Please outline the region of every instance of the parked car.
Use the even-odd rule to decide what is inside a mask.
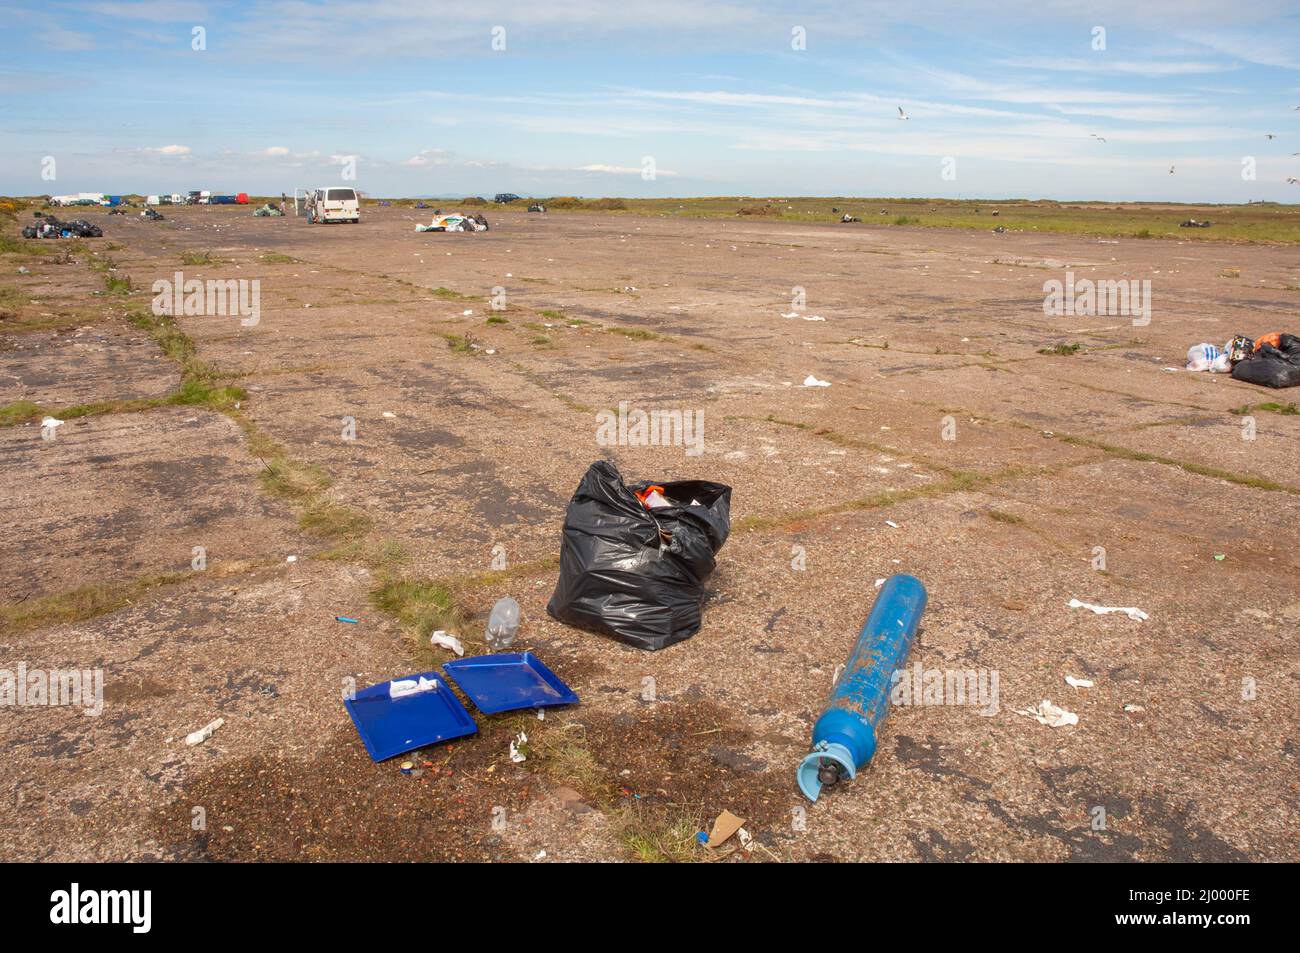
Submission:
[[[494,202],[501,204],[505,204],[519,200],[521,196],[511,193],[499,193],[494,197]]]

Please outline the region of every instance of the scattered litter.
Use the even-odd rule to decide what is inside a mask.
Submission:
[[[490,649],[495,651],[509,647],[513,642],[519,630],[521,610],[517,601],[508,596],[500,599],[495,603],[491,610],[485,635],[485,640]]]
[[[532,652],[477,656],[449,661],[443,665],[444,672],[465,694],[482,713],[491,714],[522,709],[551,707],[578,703],[579,697]]]
[[[487,220],[482,214],[464,215],[457,212],[445,215],[435,215],[429,225],[419,224],[415,225],[415,232],[480,232],[490,230]]]
[[[341,616],[336,616],[334,620],[342,623],[353,624],[353,625],[358,624],[358,620],[354,618]]]
[[[711,831],[704,843],[707,847],[715,849],[725,843],[743,827],[745,820],[724,809],[713,823]]]
[[[1067,606],[1074,608],[1085,608],[1097,614],[1120,613],[1127,615],[1132,621],[1143,621],[1149,618],[1147,613],[1137,607],[1116,607],[1100,606],[1083,602],[1077,599],[1071,599]]]
[[[900,528],[898,523],[891,520],[886,520],[884,523],[892,528]]]
[[[1232,378],[1249,383],[1275,388],[1300,386],[1300,336],[1275,331],[1241,347],[1244,352],[1241,360],[1235,362],[1232,369]]]
[[[1187,356],[1186,370],[1196,372],[1209,371],[1213,373],[1230,373],[1232,366],[1227,350],[1208,343],[1200,343],[1188,349]]]
[[[47,416],[42,419],[41,426],[41,430],[53,430],[65,423],[64,421],[51,416]]]
[[[742,850],[748,852],[752,849],[753,843],[753,836],[743,827],[738,829],[737,834]]]
[[[889,577],[877,594],[870,611],[848,655],[842,675],[837,671],[830,697],[813,728],[810,749],[797,766],[796,779],[803,795],[815,803],[824,790],[851,779],[869,763],[876,749],[869,739],[878,738],[882,722],[888,713],[893,685],[890,674],[902,669],[929,597],[922,582],[912,576],[900,574]]]
[[[547,858],[547,850],[541,850],[535,855],[534,860],[542,860]]]
[[[1094,687],[1094,682],[1090,680],[1077,678],[1067,674],[1064,678],[1065,683],[1074,688],[1090,688]]]
[[[788,313],[782,313],[780,317],[788,319],[798,317],[799,315],[798,311],[793,311]]]
[[[810,316],[803,316],[803,320],[808,321],[818,321],[823,322],[826,320],[824,317],[817,315],[812,315]]]
[[[385,418],[392,419],[396,418],[396,413],[386,411],[381,414]]]
[[[607,635],[643,649],[657,650],[692,637],[700,628],[705,581],[716,567],[715,557],[730,533],[730,486],[697,479],[656,484],[672,506],[648,510],[636,496],[651,483],[626,484],[612,462],[600,459],[590,466],[567,505],[563,526],[559,579],[546,611],[558,621]],[[698,501],[699,505],[681,505],[686,501]]]
[[[510,760],[514,763],[521,763],[527,760],[527,756],[520,750],[520,746],[525,745],[528,741],[526,733],[521,731],[515,739],[511,741],[509,751]]]
[[[1217,561],[1224,561],[1227,557],[1223,554],[1215,554],[1213,558]]]
[[[62,222],[51,214],[36,212],[35,216],[38,220],[34,225],[23,227],[22,232],[23,238],[34,239],[65,238],[98,238],[103,236],[100,227],[83,220],[76,220],[69,222]]]
[[[218,718],[198,730],[187,735],[185,739],[186,744],[190,746],[194,746],[202,743],[210,738],[216,730],[224,725],[224,719]]]
[[[298,557],[295,555],[290,555],[286,557],[286,561],[290,563],[295,563]]]
[[[463,316],[472,316],[474,310],[470,309],[465,309],[462,313]]]
[[[452,651],[458,656],[464,656],[464,649],[462,643],[454,636],[447,633],[443,630],[436,630],[431,634],[430,639],[432,645],[447,649]]]
[[[388,683],[388,691],[390,699],[398,699],[438,689],[438,683],[436,679],[429,679],[422,675],[417,679],[411,679],[393,680]]]
[[[1145,711],[1145,707],[1135,704],[1125,704],[1122,709],[1126,712],[1139,713]]]
[[[884,578],[877,578],[875,581],[875,588],[879,589],[885,583],[886,579]]]
[[[830,382],[821,380],[820,380],[810,373],[803,382],[803,386],[808,387],[827,387],[831,386]]]
[[[357,692],[355,696],[343,701],[367,751],[376,762],[410,751],[474,733],[478,728],[460,701],[435,672],[425,672],[398,680],[420,684],[420,678],[431,684],[431,688],[398,698],[390,697],[390,682],[379,683]]]
[[[1078,715],[1054,705],[1050,700],[1044,699],[1034,708],[1023,710],[1016,710],[1016,713],[1032,717],[1041,724],[1053,727],[1058,727],[1078,725]]]

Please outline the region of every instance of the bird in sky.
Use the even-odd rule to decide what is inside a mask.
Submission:
[[[1169,168],[1169,174],[1172,174],[1171,175],[1175,173],[1175,165],[1171,164]]]
[[[1265,135],[1267,139],[1271,140],[1276,138],[1276,134],[1269,133]]]
[[[1295,185],[1300,184],[1300,178],[1292,176],[1287,178],[1287,183]]]
[[[909,120],[910,118],[904,111],[902,107],[898,107],[898,111],[899,115],[897,118],[900,120]]]
[[[1103,143],[1105,143],[1106,139],[1096,134],[1090,134],[1091,137],[1098,140]]]

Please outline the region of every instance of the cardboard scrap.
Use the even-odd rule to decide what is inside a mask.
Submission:
[[[729,810],[724,810],[715,820],[710,835],[705,846],[712,848],[718,848],[727,841],[743,827],[745,820],[732,814]]]

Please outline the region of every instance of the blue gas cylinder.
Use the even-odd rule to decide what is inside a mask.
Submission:
[[[854,776],[871,758],[876,750],[878,728],[888,712],[893,675],[904,663],[928,599],[924,585],[911,575],[899,574],[890,577],[882,586],[843,671],[833,689],[825,709],[813,728],[813,748],[800,764],[797,775],[800,789],[810,800],[816,801],[823,787]]]

